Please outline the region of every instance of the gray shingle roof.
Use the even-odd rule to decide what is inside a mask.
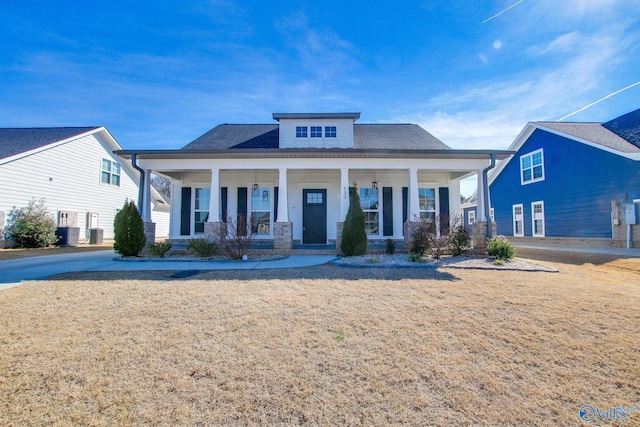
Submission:
[[[92,127],[66,127],[44,128],[0,128],[0,159],[9,157],[35,149],[85,133],[98,128],[98,126]]]
[[[414,124],[354,124],[354,149],[361,149],[422,150],[434,150],[451,149],[449,147],[419,126]],[[218,150],[252,148],[279,148],[279,129],[278,124],[223,124],[214,128],[185,146],[182,150]]]
[[[614,119],[602,125],[604,127],[615,133],[640,149],[640,109],[638,109]]]
[[[601,123],[549,122],[534,122],[537,124],[544,127],[561,132],[567,135],[579,138],[623,153],[640,153],[640,148],[606,128]]]

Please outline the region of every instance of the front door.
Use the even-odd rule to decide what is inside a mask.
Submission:
[[[327,214],[326,189],[303,189],[303,244],[326,244],[327,234]]]

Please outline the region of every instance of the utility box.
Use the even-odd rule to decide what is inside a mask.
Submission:
[[[102,244],[103,242],[103,229],[97,228],[93,228],[89,230],[89,243],[92,244]]]
[[[80,227],[58,227],[56,230],[56,234],[59,238],[58,245],[63,247],[72,246],[79,246],[79,237]]]
[[[627,225],[633,225],[638,224],[638,217],[637,213],[636,204],[634,203],[628,203],[630,204],[626,204],[625,211],[625,220]]]

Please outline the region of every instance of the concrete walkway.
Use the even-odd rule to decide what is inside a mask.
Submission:
[[[63,273],[93,271],[123,271],[186,270],[275,269],[285,268],[308,267],[323,264],[337,258],[336,256],[316,255],[295,255],[282,259],[267,261],[201,261],[197,260],[167,261],[149,261],[145,260],[127,261],[115,260],[116,254],[111,250],[33,257],[12,260],[0,261],[0,290],[17,285],[23,280],[41,280],[52,275]]]

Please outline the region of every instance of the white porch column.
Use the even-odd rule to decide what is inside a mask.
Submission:
[[[287,168],[279,169],[279,178],[278,207],[278,217],[277,222],[289,222],[288,215],[288,195],[287,172]]]
[[[408,222],[418,221],[420,217],[419,204],[419,194],[418,173],[417,169],[409,169],[409,209]]]
[[[220,222],[220,169],[211,169],[211,183],[210,194],[209,213],[207,222]]]
[[[485,210],[484,185],[484,180],[482,171],[480,170],[477,174],[477,200],[476,217],[476,221],[481,222],[486,222],[487,220]]]
[[[348,168],[342,168],[341,171],[340,201],[340,217],[339,222],[345,222],[349,206],[349,170]]]

